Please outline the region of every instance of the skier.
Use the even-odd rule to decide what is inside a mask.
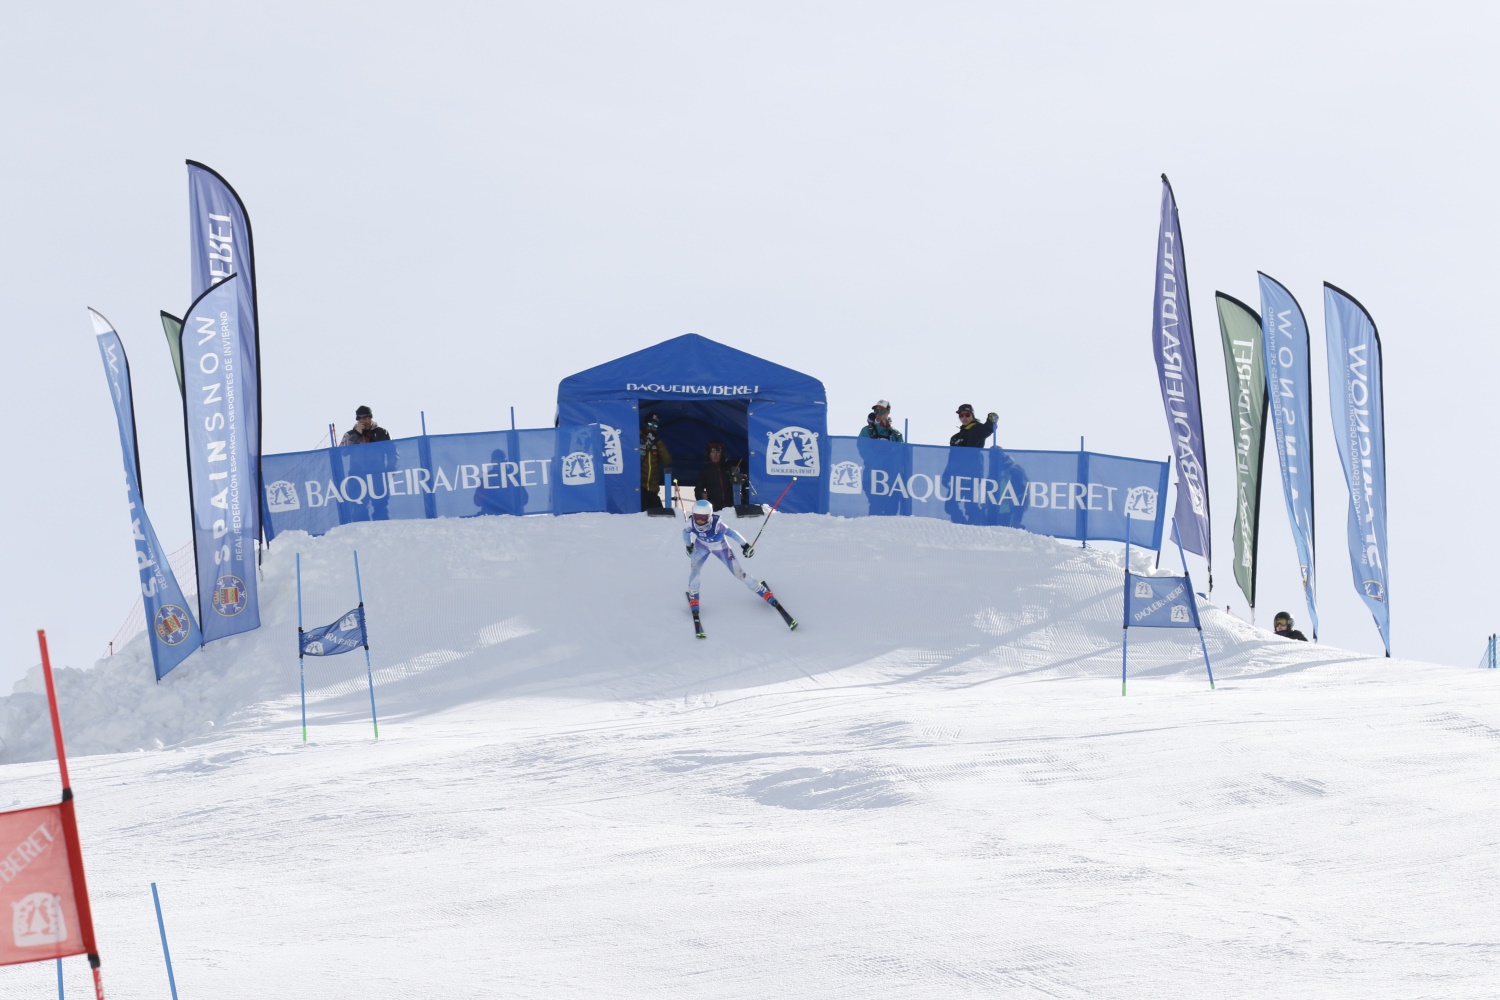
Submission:
[[[738,563],[730,546],[736,543],[745,558],[752,558],[755,550],[748,541],[715,513],[712,503],[706,499],[696,501],[691,509],[691,515],[682,533],[687,553],[691,560],[687,596],[699,638],[704,637],[699,616],[700,570],[711,554],[717,556],[730,572],[750,590],[779,612],[789,627],[795,630],[797,623],[781,605],[765,581],[754,581]]]
[[[1276,613],[1273,622],[1275,634],[1281,637],[1294,640],[1307,641],[1306,637],[1301,631],[1294,628],[1294,622],[1292,616],[1286,611]]]

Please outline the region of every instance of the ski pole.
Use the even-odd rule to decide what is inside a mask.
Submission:
[[[754,548],[769,521],[769,518],[774,512],[797,480],[797,477],[793,477],[791,481],[772,506],[766,517],[766,521],[762,522],[762,527],[757,533],[754,540],[750,544],[750,548]]]

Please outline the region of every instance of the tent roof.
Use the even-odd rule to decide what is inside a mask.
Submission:
[[[756,398],[787,402],[826,403],[826,392],[820,380],[690,332],[567,377],[559,384],[558,401],[653,398],[703,399]]]

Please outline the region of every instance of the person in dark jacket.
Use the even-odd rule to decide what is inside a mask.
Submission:
[[[353,519],[362,520],[387,520],[389,503],[388,484],[383,482],[384,474],[395,467],[394,445],[368,451],[357,451],[348,456],[348,474],[365,479],[368,499],[361,503]],[[371,407],[362,405],[357,408],[355,425],[341,439],[340,446],[386,443],[391,441],[388,431],[374,421]]]
[[[998,417],[994,411],[990,412],[983,424],[976,422],[972,406],[966,403],[960,405],[956,412],[960,422],[960,429],[950,438],[950,447],[964,447],[983,448],[993,431]]]
[[[661,421],[659,415],[653,412],[647,415],[640,432],[640,461],[642,510],[659,509],[663,506],[659,489],[663,484],[663,473],[672,466],[672,456],[661,436]]]
[[[386,429],[375,423],[370,407],[362,405],[356,408],[356,419],[354,427],[344,434],[340,442],[341,446],[389,441],[390,435]]]
[[[708,499],[716,512],[734,504],[734,484],[740,480],[739,461],[730,462],[724,452],[722,441],[712,440],[707,445],[707,459],[698,469],[695,491],[695,499]]]
[[[1273,621],[1274,633],[1281,637],[1306,642],[1307,638],[1302,632],[1293,628],[1294,622],[1292,616],[1288,613],[1283,611],[1276,614]]]

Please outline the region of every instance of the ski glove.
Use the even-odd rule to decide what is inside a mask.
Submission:
[[[694,545],[690,543],[686,547],[686,553],[689,557],[694,553]]]
[[[753,547],[748,542],[742,546],[742,552],[745,558],[753,557],[754,553]]]
[[[998,421],[998,414],[992,411],[987,414],[987,419],[992,425]]]

